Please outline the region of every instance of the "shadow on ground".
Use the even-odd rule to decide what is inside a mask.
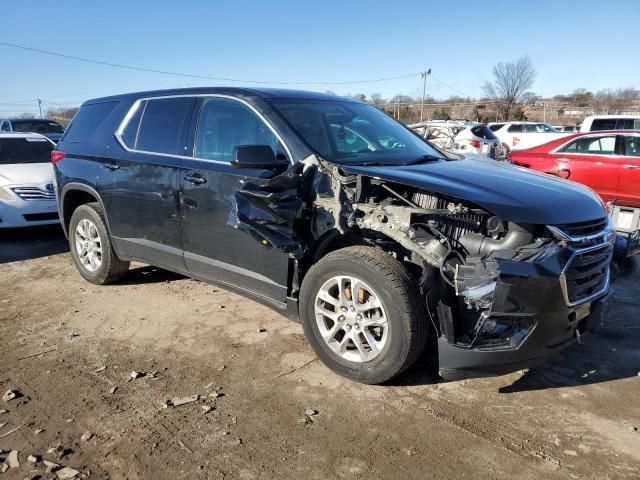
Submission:
[[[60,225],[53,225],[51,226],[34,227],[15,229],[0,229],[0,264],[17,261],[33,259],[61,253],[65,252],[69,250],[68,244]]]
[[[169,282],[186,278],[179,274],[152,266],[140,266],[142,267],[132,268],[127,272],[127,274],[121,281],[117,282],[117,285],[126,285],[149,284],[154,283]]]
[[[499,392],[504,393],[594,384],[634,377],[640,374],[640,314],[638,316],[640,287],[637,273],[631,276],[619,277],[614,284],[614,300],[607,320],[601,328],[584,336],[582,345],[575,344],[543,366],[531,369],[511,385],[501,388]]]

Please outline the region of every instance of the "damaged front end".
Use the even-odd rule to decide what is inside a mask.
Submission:
[[[403,262],[419,281],[431,323],[437,336],[440,375],[447,379],[500,374],[533,366],[574,341],[603,315],[609,299],[609,268],[615,235],[609,219],[605,217],[591,221],[556,225],[517,223],[503,219],[479,205],[454,197],[345,170],[312,156],[271,180],[248,185],[236,195],[236,205],[228,223],[248,232],[267,248],[275,247],[289,253],[293,263],[289,298],[297,298],[299,280],[332,239],[335,246],[357,242],[383,249]]]

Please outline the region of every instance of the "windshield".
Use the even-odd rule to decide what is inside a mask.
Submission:
[[[45,120],[13,120],[12,122],[14,131],[19,132],[46,133],[64,133],[64,130],[62,126],[56,122]]]
[[[432,157],[442,158],[441,154],[417,135],[373,106],[352,102],[275,99],[271,102],[309,146],[325,159],[338,163],[361,164],[404,164]]]
[[[0,138],[0,165],[32,163],[46,163],[50,162],[50,156],[53,146],[50,141],[41,137],[39,138]]]

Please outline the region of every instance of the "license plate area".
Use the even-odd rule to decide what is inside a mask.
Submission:
[[[640,209],[630,207],[614,206],[612,214],[612,219],[615,227],[618,232],[629,233],[634,231],[640,229]]]

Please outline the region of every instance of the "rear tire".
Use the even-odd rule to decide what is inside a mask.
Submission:
[[[72,214],[68,231],[70,249],[75,266],[83,278],[92,283],[100,285],[111,283],[121,279],[127,272],[129,268],[129,263],[119,259],[113,249],[104,218],[104,211],[98,202],[80,205]]]
[[[394,378],[412,365],[421,355],[426,343],[428,329],[424,307],[416,281],[399,261],[385,253],[370,247],[357,246],[345,248],[329,253],[309,270],[301,286],[300,305],[301,320],[306,337],[318,356],[330,369],[343,376],[366,384],[379,384]]]

